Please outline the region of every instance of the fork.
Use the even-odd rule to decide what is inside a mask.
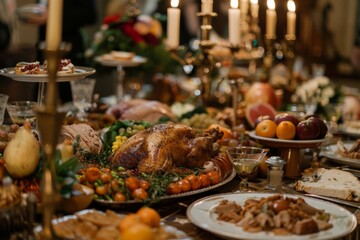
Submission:
[[[287,185],[280,185],[278,186],[277,186],[275,191],[281,193],[285,193],[297,195],[302,195],[302,194],[298,192],[289,186]]]

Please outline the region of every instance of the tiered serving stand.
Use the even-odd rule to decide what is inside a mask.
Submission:
[[[272,149],[276,149],[279,156],[286,161],[285,169],[285,176],[289,178],[297,178],[301,177],[302,169],[302,162],[303,158],[301,150],[308,148],[312,149],[317,148],[324,142],[324,139],[308,140],[285,140],[273,138],[269,138],[258,136],[253,131],[249,133],[250,137],[254,139],[260,144],[264,146]]]
[[[0,70],[0,75],[2,75],[10,78],[16,81],[25,82],[35,83],[39,83],[37,101],[38,104],[42,105],[45,97],[46,82],[48,81],[48,74],[16,74],[15,72],[15,68],[5,68]],[[57,76],[56,81],[59,82],[66,82],[84,79],[86,77],[95,73],[96,71],[95,69],[88,67],[76,66],[75,68],[75,72],[70,74],[62,74]]]

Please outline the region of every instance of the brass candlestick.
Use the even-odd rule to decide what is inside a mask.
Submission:
[[[47,60],[48,75],[49,77],[46,90],[45,106],[36,106],[36,116],[41,139],[41,143],[45,154],[45,158],[43,164],[43,173],[41,185],[42,213],[43,211],[43,226],[42,239],[53,239],[54,237],[51,221],[56,205],[60,201],[59,191],[59,187],[56,180],[56,172],[54,160],[55,150],[57,145],[62,124],[65,117],[66,112],[58,112],[57,105],[57,84],[56,79],[58,63],[63,55],[70,50],[71,45],[67,44],[62,44],[58,50],[47,50],[45,45],[41,45]]]
[[[212,18],[217,16],[217,14],[212,12],[213,13],[203,13],[201,12],[196,15],[201,18],[201,23],[200,30],[201,28],[200,37],[200,44],[201,54],[199,59],[200,63],[198,74],[200,78],[202,88],[201,90],[202,102],[205,107],[208,103],[211,93],[211,76],[214,66],[214,60],[212,56],[209,51],[216,45],[210,39],[210,35],[212,28]]]
[[[293,67],[294,67],[295,57],[295,46],[296,36],[293,34],[289,34],[285,35],[285,55],[287,63],[287,66],[289,70],[290,74],[290,84],[289,89],[291,90],[295,90],[297,83],[296,76],[294,76]]]

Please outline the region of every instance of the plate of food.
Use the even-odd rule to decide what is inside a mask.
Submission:
[[[249,136],[254,139],[261,144],[267,146],[267,147],[282,148],[301,148],[299,149],[306,148],[312,148],[320,146],[324,140],[324,139],[304,140],[288,140],[275,138],[271,138],[263,137],[256,135],[255,131],[251,131],[250,133],[249,131]]]
[[[95,57],[95,61],[105,66],[116,67],[116,66],[131,67],[135,67],[146,62],[147,60],[146,58],[139,56],[138,56],[131,52],[115,51],[111,51],[110,53],[104,54],[100,56]]]
[[[33,62],[21,62],[17,63],[15,67],[9,68],[0,69],[0,75],[12,78],[13,80],[25,82],[47,82],[48,80],[47,66],[46,61],[42,65],[37,61]],[[95,69],[88,67],[74,66],[69,59],[61,59],[58,67],[57,78],[57,82],[63,82],[83,79],[84,78],[95,73],[96,71]]]
[[[320,155],[327,158],[331,161],[340,164],[360,169],[360,139],[356,140],[358,141],[348,141],[344,142],[340,140],[335,144],[330,145],[325,147],[321,149]]]
[[[234,169],[227,177],[216,184],[207,186],[208,187],[202,187],[198,189],[194,190],[189,190],[185,192],[173,193],[166,193],[162,196],[157,198],[151,199],[151,197],[144,199],[130,199],[122,200],[118,201],[116,195],[107,199],[98,198],[94,199],[95,204],[99,205],[99,206],[108,208],[113,209],[122,209],[133,208],[137,208],[145,203],[150,204],[154,204],[170,202],[182,198],[192,196],[216,189],[230,182],[236,175],[236,171]],[[168,189],[172,188],[170,183]],[[194,175],[187,175],[192,177]]]
[[[187,210],[187,216],[193,224],[220,237],[236,239],[294,239],[298,240],[313,239],[336,239],[345,236],[353,231],[357,225],[356,217],[347,210],[337,205],[324,201],[312,198],[288,194],[248,193],[231,193],[214,195],[197,200],[190,205]]]
[[[54,234],[62,239],[70,240],[74,239],[102,239],[115,240],[119,239],[119,236],[136,239],[140,239],[146,236],[150,236],[154,239],[164,240],[169,239],[175,239],[190,240],[191,238],[184,232],[172,226],[167,225],[160,221],[160,216],[157,211],[151,208],[144,207],[144,208],[137,211],[136,213],[122,214],[117,213],[110,210],[102,211],[92,209],[88,209],[77,212],[72,215],[69,215],[58,218],[52,220]],[[35,233],[40,235],[42,229],[39,227],[35,229]]]
[[[360,138],[360,121],[349,121],[339,126],[338,132],[350,136],[358,138]]]

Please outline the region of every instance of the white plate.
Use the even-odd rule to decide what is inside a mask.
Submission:
[[[336,144],[334,144],[332,145],[327,146],[320,151],[320,155],[325,157],[329,159],[331,161],[340,164],[360,169],[360,159],[356,159],[348,158],[342,156],[337,153],[337,148],[338,148]],[[353,145],[354,141],[350,142],[345,142],[344,144],[347,149],[348,149]]]
[[[339,127],[338,133],[339,132],[346,135],[358,138],[360,138],[360,128],[356,127],[356,128],[351,126],[347,126],[344,124],[340,126]],[[360,126],[360,123],[358,122],[357,121],[357,125]]]
[[[148,60],[145,58],[140,56],[136,56],[131,59],[117,60],[106,60],[101,56],[97,56],[94,60],[102,65],[107,66],[114,67],[118,66],[127,67],[135,67],[146,62]]]
[[[250,198],[259,198],[271,196],[275,194],[259,193],[232,193],[228,194],[220,194],[207,197],[197,200],[190,205],[187,210],[187,216],[191,222],[197,226],[218,236],[226,238],[237,239],[263,239],[267,240],[274,239],[278,240],[285,239],[297,240],[320,239],[337,239],[350,233],[356,228],[357,224],[356,217],[347,210],[337,205],[328,202],[307,197],[301,196],[308,204],[316,208],[324,210],[332,215],[331,223],[333,224],[333,227],[327,230],[318,233],[305,235],[277,236],[270,232],[266,232],[252,233],[244,231],[242,228],[231,223],[217,220],[217,215],[215,212],[215,207],[223,200],[235,201],[237,204],[244,205],[245,201]],[[284,194],[284,196],[295,198],[300,196]]]
[[[1,75],[12,78],[14,80],[24,82],[47,82],[48,80],[48,74],[15,74],[14,68],[5,68],[0,70],[0,75]],[[76,66],[75,68],[75,72],[70,74],[61,74],[57,76],[57,82],[64,82],[83,79],[84,78],[90,75],[95,73],[96,71],[95,69],[88,67],[84,67]]]

